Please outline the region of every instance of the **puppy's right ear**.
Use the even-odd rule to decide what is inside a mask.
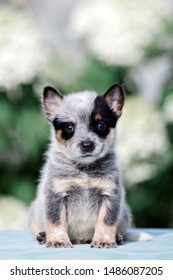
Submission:
[[[112,111],[116,114],[118,118],[120,117],[122,113],[122,109],[124,104],[125,96],[124,87],[122,83],[115,83],[109,88],[103,96],[107,104]]]
[[[42,104],[44,110],[49,121],[53,121],[55,119],[57,112],[59,106],[63,98],[63,96],[55,89],[49,86],[46,86],[43,91],[43,95]]]

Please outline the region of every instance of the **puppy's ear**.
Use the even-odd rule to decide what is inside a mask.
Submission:
[[[118,118],[120,117],[122,113],[122,109],[124,104],[125,96],[124,87],[122,83],[115,83],[109,88],[103,96],[107,104],[112,111],[116,114]]]
[[[63,97],[62,96],[57,90],[49,86],[48,86],[44,88],[43,93],[42,105],[47,117],[49,121],[53,121],[56,116],[57,111],[59,106],[61,102]]]

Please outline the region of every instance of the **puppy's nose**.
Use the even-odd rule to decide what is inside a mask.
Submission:
[[[90,152],[94,150],[95,146],[93,141],[89,140],[84,140],[86,141],[81,141],[80,146],[81,150],[85,152]]]

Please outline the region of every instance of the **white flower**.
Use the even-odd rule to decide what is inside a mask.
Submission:
[[[167,159],[168,152],[169,148],[169,142],[167,136],[165,125],[161,114],[157,111],[149,104],[145,103],[142,99],[135,97],[131,97],[126,100],[126,103],[124,109],[123,114],[119,122],[117,130],[117,149],[121,166],[122,168],[125,179],[129,184],[137,183],[142,181],[145,179],[149,179],[153,177],[157,171],[158,163],[163,164]],[[157,160],[153,161],[151,165],[150,159],[154,156],[157,157]]]
[[[1,208],[0,215],[0,230],[15,229],[22,229],[26,228],[26,220],[28,208],[24,203],[12,197],[8,196],[1,196],[0,199],[0,210]]]
[[[157,0],[157,2],[150,0],[132,0],[134,1],[126,0],[90,0],[79,6],[73,14],[71,21],[71,28],[76,37],[83,40],[91,53],[104,62],[109,65],[131,65],[140,61],[144,54],[144,49],[151,41],[154,35],[157,34],[158,30],[163,19],[171,14],[170,4],[168,0]]]
[[[134,83],[135,83],[141,95],[149,102],[153,103],[157,103],[162,95],[165,89],[165,87],[172,77],[172,71],[173,69],[172,62],[171,58],[167,55],[160,55],[159,57],[148,60],[135,67],[131,67],[127,77],[126,76],[127,82],[129,78]]]
[[[18,84],[27,82],[31,81],[44,65],[46,61],[46,49],[43,47],[41,37],[38,31],[26,15],[19,11],[16,11],[9,8],[5,8],[1,6],[0,13],[0,86],[6,88],[7,90],[15,88]]]

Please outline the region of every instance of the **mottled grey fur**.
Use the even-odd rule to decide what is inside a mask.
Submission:
[[[92,242],[92,247],[116,247],[116,235],[124,235],[131,222],[131,217],[130,212],[125,202],[125,193],[120,178],[115,150],[115,128],[111,128],[109,134],[105,137],[100,137],[94,132],[89,129],[91,116],[94,106],[94,102],[97,97],[97,93],[88,91],[70,94],[62,98],[59,93],[54,95],[53,89],[47,87],[47,94],[43,99],[43,107],[50,122],[51,126],[51,135],[50,144],[46,156],[46,162],[41,172],[40,181],[35,201],[31,205],[29,216],[29,223],[32,231],[38,236],[41,231],[46,239],[44,232],[47,232],[47,221],[50,221],[55,227],[61,224],[61,214],[64,208],[66,210],[67,234],[71,242]],[[107,227],[115,228],[115,241],[110,243],[105,240],[99,241],[93,239],[100,209],[104,204],[106,208],[106,213],[103,222]],[[68,122],[72,120],[75,124],[75,133],[68,141],[58,140],[52,122],[56,118],[62,122]],[[111,99],[114,93],[114,99],[105,100],[108,104],[110,109],[116,108],[114,112],[118,119],[123,106],[122,101],[119,97],[122,89],[120,84],[115,84],[113,90],[111,87]],[[81,150],[80,143],[88,139],[94,143],[94,150],[90,152],[86,157]],[[47,239],[47,246],[56,247],[68,247],[70,243],[59,239],[58,235],[56,241]],[[54,240],[56,238],[54,233]],[[104,229],[105,237],[106,233]]]

